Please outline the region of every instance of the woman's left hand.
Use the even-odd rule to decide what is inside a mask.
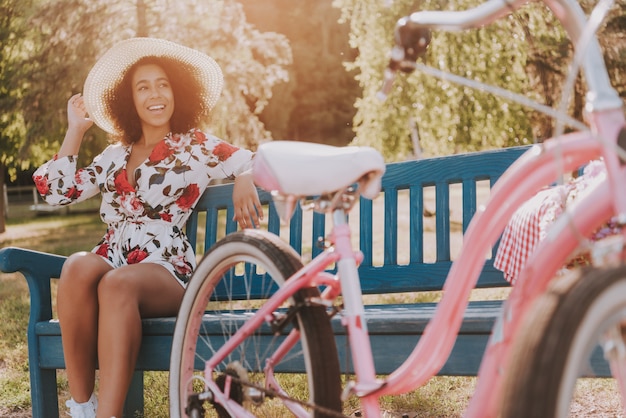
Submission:
[[[236,177],[233,192],[233,201],[235,213],[233,219],[238,222],[239,226],[243,229],[248,228],[258,228],[262,219],[263,221],[263,211],[253,179],[251,169]]]

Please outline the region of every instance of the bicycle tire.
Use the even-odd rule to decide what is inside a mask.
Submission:
[[[602,336],[612,329],[617,331],[618,344],[624,346],[626,321],[626,265],[604,269],[595,268],[579,269],[553,281],[545,294],[539,297],[529,310],[529,316],[525,318],[516,342],[513,347],[504,382],[501,414],[503,418],[553,417],[565,417],[569,415],[576,384],[579,377],[594,376],[590,359]],[[622,372],[626,365],[620,364]]]
[[[297,253],[277,236],[263,230],[245,230],[228,235],[216,243],[200,262],[187,288],[176,322],[170,364],[170,415],[174,417],[185,416],[185,405],[188,394],[188,383],[192,378],[196,354],[196,341],[200,342],[200,324],[207,309],[224,318],[234,311],[238,312],[260,306],[259,300],[225,300],[215,304],[209,300],[217,286],[231,286],[231,267],[246,262],[243,272],[262,271],[271,276],[271,281],[280,286],[294,273],[303,266]],[[300,331],[300,354],[307,372],[308,398],[299,400],[318,406],[310,416],[327,417],[327,411],[341,412],[341,386],[338,355],[329,317],[323,305],[305,303],[296,313],[296,325]],[[235,350],[230,353],[227,364],[222,364],[224,371],[238,362],[257,379],[263,372],[263,361],[268,350],[257,341],[258,335],[254,332]],[[305,288],[293,295],[291,303],[307,302],[320,295],[318,288]],[[221,342],[225,341],[240,325],[223,321]],[[246,407],[254,414],[262,414],[263,407],[245,401]],[[258,352],[251,357],[245,350],[250,347],[263,349],[264,353]],[[218,416],[230,416],[219,406],[212,406]],[[264,416],[282,416],[287,415],[280,408]],[[260,279],[256,277],[249,277],[255,280],[258,288]],[[209,347],[209,352],[213,353],[216,347]],[[211,341],[203,341],[203,344],[211,345]],[[270,288],[261,291],[272,293]],[[288,394],[290,388],[282,388]],[[241,275],[236,278],[241,281]],[[251,286],[255,283],[245,283]],[[209,405],[207,411],[213,408]]]

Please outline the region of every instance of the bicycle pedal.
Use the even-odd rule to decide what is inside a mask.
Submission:
[[[253,387],[249,387],[244,390],[244,396],[245,400],[257,406],[261,405],[264,401],[265,397],[265,393],[264,392]]]

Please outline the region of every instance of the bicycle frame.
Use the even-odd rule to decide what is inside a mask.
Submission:
[[[518,160],[497,182],[487,206],[476,213],[465,234],[464,240],[472,242],[472,246],[464,248],[449,273],[444,289],[444,295],[424,335],[408,359],[391,375],[376,396],[401,393],[419,387],[442,367],[449,354],[461,322],[469,293],[474,286],[483,264],[483,254],[492,247],[516,208],[544,186],[557,179],[561,173],[573,170],[591,159],[603,157],[607,168],[607,181],[595,185],[589,195],[569,211],[552,230],[548,237],[533,254],[521,276],[525,284],[514,288],[493,333],[479,372],[479,384],[468,411],[468,416],[487,417],[497,415],[495,408],[500,397],[498,380],[506,364],[508,347],[526,308],[544,288],[583,238],[612,216],[617,216],[623,222],[626,214],[625,197],[617,185],[623,184],[626,174],[615,151],[617,138],[624,125],[622,102],[610,85],[599,46],[595,38],[587,38],[586,17],[576,2],[565,0],[544,0],[546,4],[563,23],[573,43],[583,43],[584,53],[582,62],[590,92],[586,108],[591,131],[561,136],[534,147]],[[471,10],[456,12],[416,12],[408,18],[418,27],[450,30],[482,26],[502,16],[524,3],[493,0]],[[442,335],[432,330],[455,330]]]
[[[603,149],[599,141],[593,140],[590,132],[576,132],[531,148],[511,166],[494,186],[491,196],[484,208],[479,208],[465,234],[465,239],[473,245],[464,247],[451,269],[435,314],[414,350],[401,366],[384,380],[377,379],[365,318],[357,267],[361,257],[360,252],[352,249],[350,230],[343,210],[333,212],[333,228],[329,237],[331,245],[288,280],[230,340],[206,363],[207,382],[211,382],[210,375],[238,342],[244,339],[249,329],[259,327],[272,312],[298,290],[310,286],[326,286],[322,299],[332,301],[341,293],[343,297],[342,323],[348,330],[350,346],[360,348],[351,351],[356,381],[349,383],[345,393],[359,396],[363,414],[367,417],[380,417],[379,396],[405,393],[422,386],[439,371],[447,359],[454,344],[469,298],[484,264],[484,254],[491,249],[517,207],[558,176],[555,165],[562,162],[564,171],[572,171],[592,158],[601,156]],[[588,235],[598,226],[615,214],[613,191],[608,181],[598,181],[587,198],[582,198],[569,211],[571,215],[561,218],[561,225],[555,225],[547,239],[541,243],[528,265],[534,267],[523,270],[519,286],[514,287],[494,331],[479,372],[479,383],[467,415],[484,417],[497,415],[499,379],[506,363],[508,349],[525,310],[544,289],[579,243],[580,235]],[[265,386],[275,389],[279,388],[272,379],[271,369],[298,339],[291,334],[267,363],[265,371],[269,376]],[[243,409],[216,395],[216,401],[224,404],[238,416],[252,416]],[[292,405],[291,410],[297,416],[309,416],[299,405]],[[337,263],[337,277],[324,272],[332,263]],[[617,175],[626,180],[626,168],[621,168]],[[616,130],[622,126],[616,123]]]
[[[506,368],[508,349],[527,309],[539,294],[545,291],[547,285],[568,258],[581,243],[581,238],[589,236],[594,230],[613,216],[626,213],[617,198],[621,196],[616,184],[626,180],[626,171],[624,167],[614,167],[613,173],[607,164],[607,180],[597,181],[589,190],[588,195],[580,199],[560,217],[548,232],[548,236],[535,249],[520,274],[518,284],[514,286],[493,331],[479,371],[479,383],[466,416],[496,416],[497,401],[501,398],[499,380]],[[564,170],[572,170],[577,168],[581,158],[585,161],[589,161],[591,155],[604,156],[606,161],[607,148],[599,147],[600,143],[591,136],[582,134],[577,138],[565,137],[544,142],[542,153],[535,158],[522,158],[503,176],[502,181],[497,183],[498,189],[509,187],[530,185],[537,178],[537,185],[541,184],[540,178],[548,179],[559,159],[564,159]],[[608,137],[616,138],[619,130],[624,124],[623,112],[615,110],[601,116],[609,119],[600,124],[614,127],[613,135]],[[511,179],[515,173],[521,177],[526,169],[544,171],[538,175],[534,174],[524,181],[524,185]],[[494,195],[499,191],[494,189]]]
[[[626,127],[621,101],[610,85],[597,41],[593,37],[585,49],[583,65],[590,92],[586,108],[590,130],[562,135],[531,148],[507,170],[494,186],[487,204],[477,210],[464,235],[464,241],[473,243],[463,247],[459,256],[453,263],[445,284],[442,298],[422,337],[406,361],[384,380],[377,379],[365,318],[358,273],[359,252],[352,249],[349,229],[343,209],[333,211],[334,227],[329,239],[332,245],[292,277],[206,365],[209,375],[237,340],[244,339],[245,327],[259,327],[271,311],[301,288],[314,285],[327,286],[321,298],[331,301],[341,292],[343,297],[342,324],[347,327],[356,380],[348,385],[345,394],[354,394],[361,399],[361,410],[366,417],[380,417],[379,396],[405,393],[420,387],[438,372],[447,360],[459,331],[471,291],[475,286],[485,261],[484,254],[491,250],[517,208],[541,189],[557,180],[562,173],[573,171],[590,160],[603,157],[607,168],[607,179],[600,179],[591,186],[588,194],[581,198],[560,217],[534,251],[520,275],[519,285],[514,286],[495,325],[479,371],[478,385],[467,412],[467,417],[496,417],[500,394],[500,378],[506,371],[509,348],[526,310],[581,243],[581,237],[586,237],[613,216],[626,223],[626,196],[619,187],[626,183],[626,167],[620,160],[616,151],[618,136]],[[477,8],[458,12],[418,12],[410,16],[411,20],[424,27],[450,30],[484,25],[519,7],[524,1],[491,0]],[[583,41],[586,18],[578,4],[572,0],[543,0],[564,25],[573,42]],[[268,362],[266,371],[291,346],[296,338],[290,337]],[[336,278],[323,271],[333,262],[338,266]],[[218,391],[220,398],[215,399],[226,407],[233,405]],[[236,416],[249,416],[247,412],[234,405]],[[306,416],[306,412],[294,405],[293,412],[298,416]],[[267,387],[276,387],[270,376]]]
[[[360,299],[359,281],[345,278],[355,273],[348,267],[338,269],[347,310],[349,299],[351,306],[344,323],[349,329],[350,338],[358,342],[359,350],[352,350],[357,383],[352,383],[349,390],[361,398],[363,416],[381,416],[377,401],[380,396],[401,394],[422,386],[440,370],[452,350],[469,298],[484,264],[484,254],[493,247],[516,208],[535,194],[538,190],[558,177],[554,167],[562,161],[564,171],[571,171],[593,158],[601,156],[603,148],[588,132],[569,134],[533,147],[522,156],[497,182],[485,207],[478,210],[463,237],[471,246],[463,247],[459,257],[453,264],[444,287],[443,296],[432,319],[414,350],[401,366],[381,382],[369,368],[371,353],[364,344],[367,334],[364,317],[364,309]],[[468,410],[468,416],[487,417],[497,415],[499,379],[506,364],[508,349],[525,310],[545,288],[580,242],[580,235],[587,236],[596,228],[615,214],[614,190],[607,181],[596,183],[588,197],[581,199],[551,231],[548,237],[533,254],[521,276],[522,285],[514,287],[496,326],[479,372],[479,384]],[[624,123],[622,114],[611,111],[607,116],[614,118],[616,132]],[[626,180],[626,169],[620,168],[615,176]],[[357,359],[364,365],[361,369]]]

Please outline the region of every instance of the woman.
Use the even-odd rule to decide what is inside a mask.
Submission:
[[[194,252],[183,232],[183,226],[203,191],[212,179],[235,178],[233,195],[235,218],[242,228],[258,225],[263,212],[250,173],[253,153],[233,146],[197,129],[202,119],[207,116],[220,94],[223,80],[219,66],[205,54],[168,41],[151,38],[134,38],[115,45],[92,68],[85,83],[84,96],[74,95],[68,102],[68,129],[59,153],[35,172],[34,179],[40,193],[49,204],[68,204],[78,202],[101,193],[101,217],[108,227],[102,240],[92,251],[72,254],[64,264],[59,282],[57,304],[71,399],[67,403],[72,417],[120,417],[141,342],[141,318],[176,315],[187,283],[195,266]],[[84,135],[94,122],[116,139],[87,167],[76,170],[76,158]],[[99,405],[94,394],[96,364],[99,364]]]

